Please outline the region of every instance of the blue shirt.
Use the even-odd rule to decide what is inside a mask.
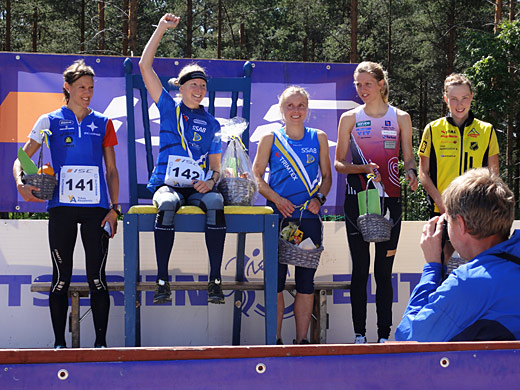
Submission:
[[[293,140],[288,137],[283,128],[273,132],[273,143],[269,160],[269,186],[280,195],[292,202],[295,206],[300,206],[311,199],[317,192],[319,188],[319,164],[320,146],[316,129],[309,128],[305,128],[304,138],[297,140]],[[300,211],[298,207],[293,214],[293,218],[300,218]],[[305,210],[303,217],[315,216],[306,210]]]
[[[209,169],[209,164],[208,155],[221,153],[220,124],[211,114],[206,112],[202,106],[196,109],[189,109],[182,101],[177,105],[171,95],[164,88],[157,104],[160,114],[160,147],[156,165],[148,184],[147,188],[153,192],[164,183],[164,182],[169,155],[190,156],[186,148],[191,151],[192,157],[207,174]],[[183,120],[184,136],[184,141],[181,135],[181,128],[177,124],[177,106],[181,107],[180,108],[179,122]]]
[[[442,266],[438,263],[429,263],[425,265],[421,279],[412,294],[402,320],[395,333],[395,339],[399,341],[448,341],[478,320],[496,321],[508,329],[516,338],[520,340],[520,266],[511,261],[495,256],[500,253],[510,253],[520,258],[520,230],[516,230],[511,238],[483,252],[467,263],[454,270],[446,280],[442,282]]]
[[[42,138],[38,130],[48,127],[52,134],[48,138],[52,161],[52,165],[58,180],[58,186],[48,204],[48,209],[59,206],[100,207],[109,209],[109,203],[103,166],[103,144],[107,130],[109,118],[92,110],[79,124],[74,113],[64,106],[53,112],[41,116],[32,131],[30,137],[40,143]],[[80,166],[97,167],[99,186],[99,202],[86,204],[81,202],[75,203],[74,197],[67,203],[60,202],[59,190],[60,186],[60,175],[63,166]],[[89,183],[74,182],[74,186],[88,186]],[[41,148],[47,148],[43,143]]]

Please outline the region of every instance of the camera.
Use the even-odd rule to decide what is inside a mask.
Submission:
[[[449,238],[448,229],[448,224],[447,219],[444,219],[443,223],[442,242],[442,247],[443,249],[446,243],[446,242],[450,240]]]

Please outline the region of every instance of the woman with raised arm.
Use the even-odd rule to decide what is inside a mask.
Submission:
[[[338,140],[335,159],[335,168],[337,172],[347,175],[346,182],[347,187],[344,206],[347,234],[352,263],[351,298],[352,314],[355,336],[355,343],[366,343],[366,321],[367,289],[370,261],[369,243],[365,242],[356,224],[359,213],[357,193],[366,190],[369,174],[374,176],[380,195],[385,197],[383,215],[389,215],[393,225],[390,239],[384,242],[376,243],[374,273],[377,288],[376,299],[378,342],[384,342],[389,339],[392,322],[392,304],[393,300],[392,269],[401,227],[401,192],[398,163],[400,148],[404,159],[404,169],[410,187],[414,192],[418,185],[416,167],[412,149],[412,126],[409,114],[396,108],[388,103],[389,87],[385,72],[379,64],[371,62],[363,62],[357,66],[354,75],[356,91],[364,104],[343,114],[340,119],[338,130]],[[383,182],[384,189],[378,182]]]
[[[185,204],[199,206],[206,214],[205,240],[210,262],[210,273],[208,287],[208,303],[224,304],[224,297],[221,286],[221,268],[226,230],[223,198],[217,190],[217,184],[220,174],[221,145],[219,124],[213,116],[206,112],[201,103],[206,93],[207,77],[203,68],[195,64],[185,66],[173,83],[178,86],[182,100],[177,104],[162,85],[152,66],[156,51],[162,37],[168,28],[176,28],[180,19],[172,14],[165,14],[160,20],[157,27],[143,51],[139,64],[144,82],[149,93],[160,111],[160,147],[157,163],[148,184],[148,189],[154,193],[153,200],[158,210],[154,230],[155,247],[158,270],[153,303],[157,304],[171,301],[171,293],[169,284],[168,265],[175,237],[174,216],[178,209]]]
[[[322,226],[319,214],[320,208],[324,204],[332,183],[327,135],[323,131],[305,127],[303,123],[307,116],[309,96],[306,90],[292,85],[284,91],[278,100],[284,124],[281,129],[265,135],[260,140],[253,166],[253,172],[258,183],[260,193],[267,199],[267,205],[271,206],[282,221],[282,228],[294,221],[303,233],[303,240],[310,237],[315,245],[322,245]],[[317,269],[300,266],[295,266],[296,296],[294,306],[294,311],[296,326],[296,337],[293,344],[309,344],[307,337],[314,299],[314,275]],[[286,264],[279,263],[278,268],[277,335],[277,344],[282,344],[281,337],[282,324],[285,306],[283,294],[288,268]],[[269,184],[263,179],[268,164],[269,166]]]
[[[53,272],[49,303],[55,339],[54,348],[66,348],[65,334],[68,306],[68,291],[73,269],[73,256],[79,223],[85,254],[87,279],[90,290],[90,299],[96,335],[94,346],[98,348],[107,347],[106,336],[110,303],[105,274],[105,269],[108,251],[108,239],[117,233],[117,217],[121,214],[118,203],[119,181],[114,149],[117,139],[112,121],[89,107],[94,91],[94,70],[79,59],[66,69],[63,74],[64,80],[63,89],[65,105],[56,111],[40,116],[29,136],[29,141],[22,147],[28,156],[33,156],[47,139],[51,154],[53,168],[58,176],[58,186],[48,204],[49,220],[48,230]],[[23,183],[21,162],[17,159],[14,164],[13,171],[18,191],[26,201],[42,201],[32,194],[38,188]],[[104,175],[103,160],[106,171]]]

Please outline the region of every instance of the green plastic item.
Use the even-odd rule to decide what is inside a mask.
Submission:
[[[381,215],[381,210],[380,199],[379,194],[377,189],[368,189],[368,214],[377,214]],[[367,202],[366,197],[366,191],[362,191],[358,193],[358,199],[359,215],[366,214],[366,206]]]
[[[38,170],[37,166],[36,165],[22,148],[20,147],[17,154],[18,160],[20,161],[22,168],[26,175],[37,174]]]

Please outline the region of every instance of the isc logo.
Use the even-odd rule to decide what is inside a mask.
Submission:
[[[67,170],[67,173],[94,173],[94,169],[90,168],[72,168]]]

